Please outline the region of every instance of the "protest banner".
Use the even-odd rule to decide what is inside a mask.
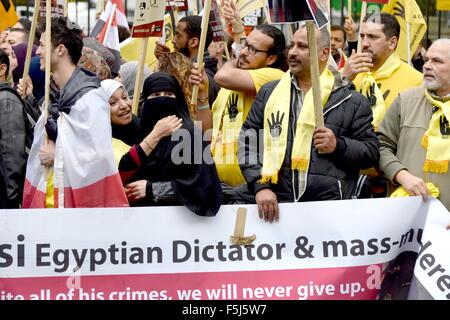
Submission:
[[[447,249],[450,233],[445,227],[450,221],[450,214],[440,202],[433,199],[425,202],[419,197],[408,198],[331,201],[280,204],[280,222],[270,224],[259,219],[256,205],[224,205],[215,218],[197,216],[184,207],[163,207],[27,210],[0,210],[0,299],[69,300],[123,300],[127,299],[146,300],[299,299],[374,299],[378,297],[406,299],[416,259],[416,277],[427,294],[436,299],[450,299],[450,253]],[[230,237],[234,231],[236,212],[242,207],[248,210],[244,234],[256,234],[256,240],[249,246],[232,245]],[[401,278],[404,282],[391,281]]]
[[[174,10],[179,11],[183,11],[185,12],[189,10],[188,0],[166,0],[167,2],[166,7],[166,11]]]
[[[133,95],[133,105],[132,110],[133,114],[137,114],[138,109],[140,92],[142,87],[144,63],[147,52],[148,42],[148,37],[162,37],[164,30],[164,16],[166,4],[166,0],[156,0],[149,2],[147,1],[137,0],[131,38],[141,38],[141,49],[139,59],[138,70],[135,83],[135,87]]]

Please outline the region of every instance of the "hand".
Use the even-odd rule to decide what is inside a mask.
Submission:
[[[279,211],[276,193],[269,189],[262,189],[256,193],[256,202],[258,206],[259,217],[267,222],[279,221]]]
[[[313,143],[314,147],[318,150],[318,152],[323,154],[330,153],[334,152],[336,149],[336,138],[333,131],[330,129],[325,127],[321,127],[314,130]]]
[[[54,162],[55,148],[55,143],[51,140],[49,140],[48,144],[45,144],[40,148],[39,157],[42,166],[50,167],[53,166]]]
[[[158,140],[171,135],[180,128],[181,128],[182,124],[182,119],[174,115],[173,115],[163,118],[158,121],[150,134],[156,136]]]
[[[208,51],[211,58],[215,58],[218,60],[222,60],[222,56],[224,51],[224,43],[222,42],[216,42],[212,41],[208,48]]]
[[[170,53],[170,48],[164,44],[162,44],[158,41],[155,41],[155,45],[154,54],[157,59],[158,59],[162,56],[167,53]]]
[[[347,41],[352,42],[358,41],[358,37],[357,28],[356,24],[351,17],[347,17],[345,20],[344,26],[343,27],[346,34]]]
[[[373,66],[372,59],[369,53],[355,53],[355,50],[352,50],[352,54],[345,63],[342,73],[343,76],[348,78],[354,80],[358,73],[369,72]]]
[[[239,10],[233,0],[224,0],[222,6],[223,17],[226,23],[228,24],[232,24],[233,27],[240,27],[241,23],[241,19]]]
[[[126,185],[125,188],[125,192],[128,199],[130,203],[134,203],[146,197],[146,191],[147,181],[145,180],[139,180]]]
[[[424,181],[420,178],[413,175],[406,170],[400,170],[393,179],[403,186],[403,188],[407,191],[409,195],[414,196],[421,196],[425,202],[430,194],[430,193]]]
[[[17,91],[22,98],[22,99],[26,99],[26,97],[31,96],[33,91],[33,85],[32,81],[30,77],[27,77],[26,81],[25,81],[21,78],[20,80],[19,78],[19,83],[17,87]]]
[[[207,76],[204,67],[201,72],[199,71],[198,66],[195,62],[191,70],[191,74],[189,78],[189,82],[192,86],[197,85],[199,86],[198,96],[201,97],[207,97],[209,94],[208,89],[209,91],[209,80]]]

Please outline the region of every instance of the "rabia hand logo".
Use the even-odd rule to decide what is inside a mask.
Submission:
[[[239,94],[231,93],[228,99],[227,104],[228,113],[230,121],[235,121],[236,118],[239,112],[238,109],[238,102],[239,96],[237,95]]]
[[[276,117],[274,113],[271,114],[272,123],[268,118],[267,121],[270,129],[270,133],[273,139],[278,138],[279,138],[282,132],[282,124],[285,114],[283,111],[280,118],[280,111],[277,111]]]

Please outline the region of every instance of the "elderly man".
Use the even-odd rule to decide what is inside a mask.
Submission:
[[[400,94],[386,114],[379,130],[381,149],[380,169],[391,182],[393,187],[402,187],[405,194],[427,197],[430,193],[435,196],[439,195],[440,200],[450,211],[450,176],[448,172],[448,163],[450,159],[450,127],[449,123],[450,115],[450,39],[441,39],[434,42],[426,54],[424,68],[424,86],[413,88]]]
[[[358,182],[360,169],[369,168],[379,161],[379,144],[372,125],[372,113],[367,100],[352,89],[354,85],[343,83],[339,73],[331,71],[327,66],[330,50],[330,37],[326,27],[316,34],[323,108],[325,127],[315,128],[315,124],[309,52],[306,27],[302,27],[293,34],[288,53],[289,70],[280,81],[274,81],[263,86],[259,92],[240,133],[238,151],[240,166],[250,189],[255,195],[260,217],[271,222],[279,219],[278,202],[290,202],[347,199],[359,196]]]

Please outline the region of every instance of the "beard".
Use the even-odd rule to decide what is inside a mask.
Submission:
[[[190,53],[188,45],[188,44],[187,40],[185,46],[179,49],[179,52],[187,57],[190,57]]]

